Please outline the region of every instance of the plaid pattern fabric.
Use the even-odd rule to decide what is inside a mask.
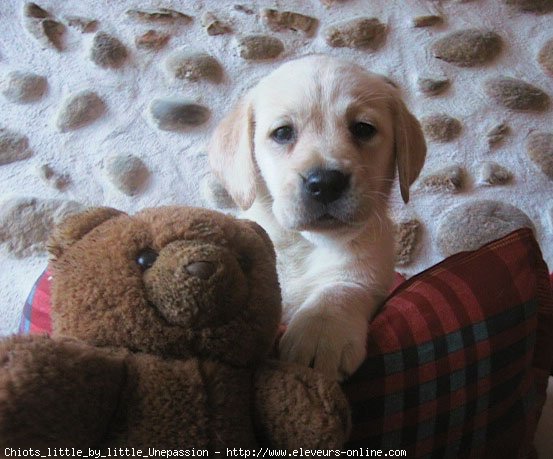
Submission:
[[[19,328],[19,334],[33,334],[50,333],[52,328],[51,323],[51,313],[50,298],[51,290],[50,286],[52,278],[47,268],[37,280],[28,296],[24,306]]]
[[[403,283],[389,297],[382,311],[371,323],[368,340],[368,358],[359,370],[344,386],[353,408],[353,430],[348,448],[407,449],[407,457],[465,458],[523,457],[530,453],[533,436],[545,397],[548,376],[553,362],[553,295],[546,266],[531,231],[523,228],[476,251],[458,254]]]

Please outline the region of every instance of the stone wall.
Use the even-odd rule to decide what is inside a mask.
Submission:
[[[352,59],[373,71],[385,74],[403,88],[407,103],[423,123],[429,146],[428,159],[408,205],[403,205],[396,189],[392,198],[393,213],[398,225],[398,270],[410,275],[461,249],[473,248],[521,225],[533,225],[548,262],[553,266],[553,118],[550,98],[553,94],[553,0],[396,1],[374,0],[186,1],[167,0],[89,1],[40,0],[39,6],[19,0],[3,0],[0,15],[0,98],[2,105],[0,124],[0,244],[2,267],[0,278],[0,335],[15,330],[25,296],[46,263],[45,241],[52,225],[66,214],[90,205],[108,205],[132,212],[144,207],[165,204],[201,204],[207,169],[204,145],[211,129],[241,93],[282,61],[310,53],[326,53]]]

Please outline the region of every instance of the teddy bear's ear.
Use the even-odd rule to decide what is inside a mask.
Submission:
[[[254,230],[263,240],[269,249],[274,253],[274,246],[268,234],[267,233],[260,225],[253,221],[246,219],[241,219],[240,221],[242,222],[248,227]]]
[[[56,226],[51,235],[48,242],[48,251],[53,259],[60,257],[64,251],[93,229],[108,220],[124,213],[115,209],[106,207],[89,208],[82,212],[68,216],[61,223]]]

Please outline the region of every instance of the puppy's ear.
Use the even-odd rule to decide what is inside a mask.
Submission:
[[[108,220],[124,213],[115,209],[106,207],[100,207],[96,208],[91,208],[79,213],[68,216],[58,225],[54,229],[47,244],[48,250],[53,260],[60,257],[64,251],[96,227]]]
[[[424,164],[426,153],[426,142],[420,125],[418,121],[409,111],[398,95],[393,97],[394,127],[394,144],[396,161],[397,165],[401,195],[406,204],[409,200],[409,187],[417,178]]]
[[[251,206],[255,198],[256,190],[256,170],[253,157],[255,122],[253,108],[248,95],[241,99],[237,105],[219,124],[215,130],[208,147],[209,161],[212,169],[236,204],[245,210]]]

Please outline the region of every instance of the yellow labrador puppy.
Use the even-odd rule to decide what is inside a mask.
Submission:
[[[235,109],[224,118],[216,129],[208,149],[211,168],[242,211],[242,216],[256,221],[266,229],[276,247],[285,319],[289,326],[280,343],[280,352],[283,359],[311,366],[336,379],[343,379],[355,371],[366,356],[367,324],[387,293],[393,278],[394,256],[392,226],[387,214],[387,201],[397,168],[402,198],[408,202],[410,186],[419,174],[425,159],[426,147],[419,123],[407,109],[394,86],[383,77],[369,73],[359,66],[333,57],[310,56],[286,63],[264,78],[240,100]]]

